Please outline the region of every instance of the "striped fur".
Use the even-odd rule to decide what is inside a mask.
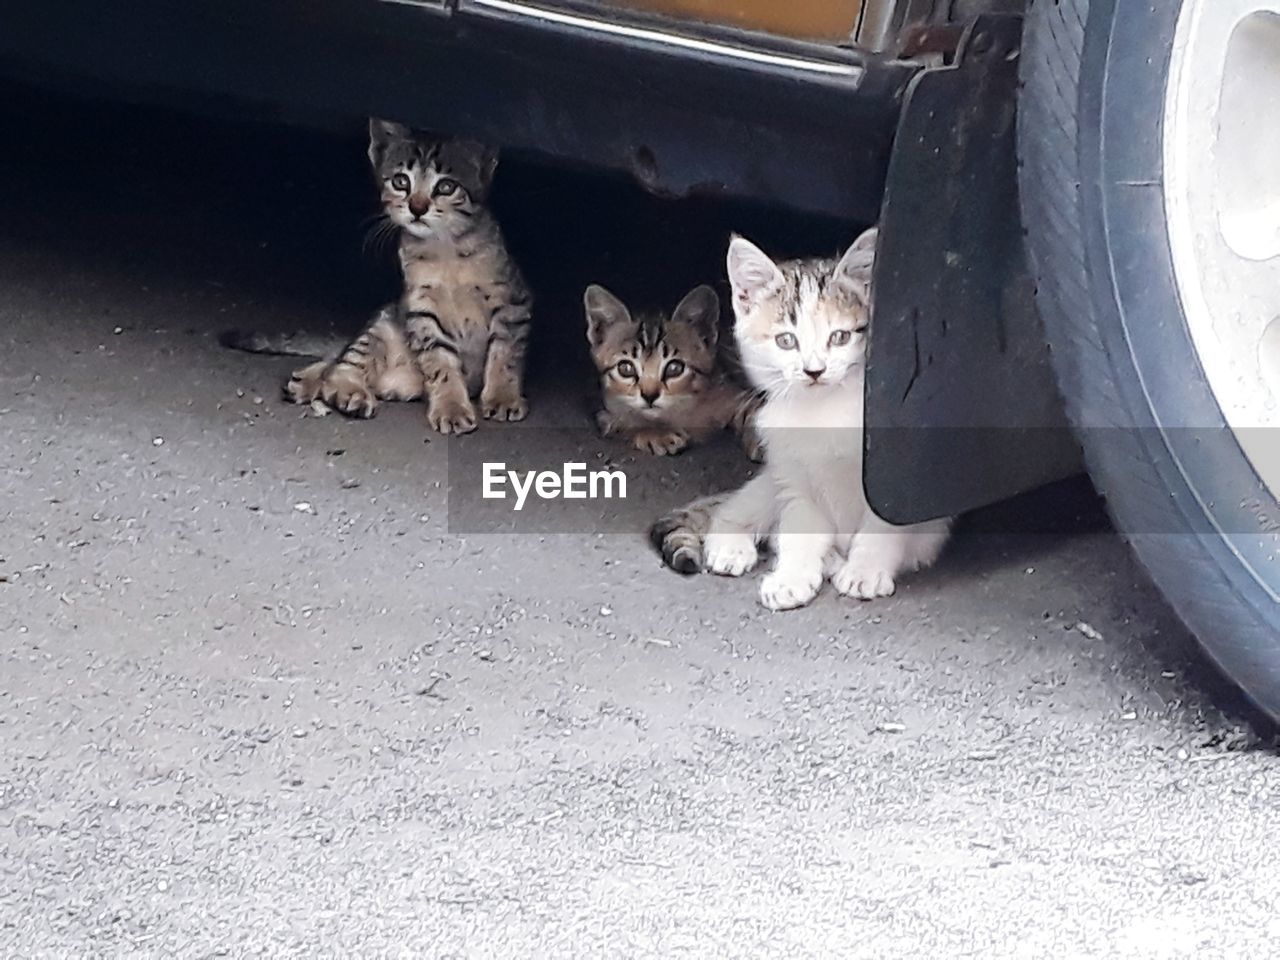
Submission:
[[[706,534],[709,530],[713,513],[729,495],[723,493],[703,497],[669,512],[657,520],[650,529],[650,540],[662,556],[664,562],[672,569],[684,575],[692,575],[702,570],[704,565],[703,547]]]
[[[757,456],[760,446],[751,427],[751,415],[757,405],[754,392],[731,379],[717,351],[721,304],[712,287],[700,286],[686,295],[671,313],[653,312],[632,314],[622,302],[602,286],[591,285],[584,294],[588,342],[600,377],[602,406],[596,420],[603,436],[622,436],[638,449],[657,455],[677,454],[693,443],[703,442],[719,431],[731,426],[742,436],[749,453]]]
[[[463,434],[476,428],[478,414],[472,398],[479,399],[479,414],[494,420],[520,420],[528,413],[522,382],[529,332],[531,297],[519,270],[507,252],[501,230],[486,204],[497,162],[497,152],[476,143],[427,137],[398,124],[371,119],[369,158],[380,188],[383,213],[378,230],[397,230],[404,287],[400,303],[383,308],[352,340],[322,354],[326,358],[296,371],[285,388],[286,396],[299,404],[320,401],[351,416],[373,417],[381,400],[427,399],[429,425],[445,434]],[[298,353],[317,344],[316,338],[227,333],[226,345],[262,352]]]
[[[464,433],[476,427],[476,413],[470,398],[479,396],[481,414],[488,419],[521,420],[528,413],[522,383],[529,334],[531,297],[513,260],[506,252],[498,225],[486,211],[476,211],[457,234],[449,237],[406,237],[399,250],[405,281],[403,309],[408,346],[417,359],[428,398],[430,425],[444,433]]]
[[[285,389],[286,396],[297,403],[309,403],[319,400],[334,409],[354,417],[369,418],[376,414],[380,400],[414,400],[423,395],[423,378],[414,354],[410,349],[406,329],[396,305],[389,305],[378,312],[370,323],[334,357],[322,360],[294,372]]]

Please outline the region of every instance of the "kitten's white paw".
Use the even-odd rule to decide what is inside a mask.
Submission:
[[[893,574],[887,570],[870,568],[849,563],[845,563],[832,578],[832,584],[839,593],[862,600],[869,600],[890,596],[895,592],[896,586]]]
[[[807,604],[817,595],[822,582],[821,571],[781,571],[775,570],[767,575],[762,581],[760,591],[760,601],[768,609],[776,611],[798,608]]]
[[[676,431],[658,430],[640,430],[633,436],[633,446],[642,451],[658,456],[674,455],[684,450],[688,444],[688,438],[683,434]]]
[[[713,533],[707,535],[704,547],[704,566],[707,571],[722,576],[741,576],[754,568],[760,557],[753,537],[748,534]]]

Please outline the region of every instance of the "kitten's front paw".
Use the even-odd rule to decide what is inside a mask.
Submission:
[[[896,586],[893,575],[889,570],[870,568],[847,561],[832,577],[832,583],[835,589],[843,595],[863,600],[869,600],[890,596],[895,592]]]
[[[677,454],[686,448],[689,439],[683,434],[676,431],[656,430],[641,430],[634,435],[632,439],[633,445],[640,450],[658,456]]]
[[[806,605],[818,594],[822,580],[821,571],[789,570],[774,570],[762,579],[760,591],[760,601],[767,608],[774,611],[794,609]]]
[[[299,379],[296,375],[285,384],[283,391],[285,398],[293,403],[303,405],[309,404],[320,398],[318,384],[309,380]]]
[[[502,421],[517,421],[522,420],[527,416],[528,408],[526,399],[515,392],[481,396],[481,410],[484,418]]]
[[[373,392],[363,387],[339,387],[327,385],[321,390],[321,397],[328,406],[346,415],[358,418],[371,418],[377,413],[378,401]]]
[[[428,421],[432,428],[445,435],[453,434],[458,435],[475,431],[477,423],[475,410],[470,403],[449,399],[431,403],[428,412]]]
[[[309,404],[320,398],[325,366],[321,364],[314,364],[293,372],[289,381],[285,384],[283,391],[286,398],[296,404]]]
[[[605,410],[599,410],[595,415],[595,419],[599,432],[602,437],[608,437],[612,435],[618,427],[618,423],[612,414]]]
[[[717,575],[738,577],[743,575],[754,568],[760,557],[753,537],[748,534],[713,533],[707,535],[704,547],[704,565],[706,570]]]

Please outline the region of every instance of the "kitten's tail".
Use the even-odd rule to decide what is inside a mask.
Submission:
[[[703,543],[710,526],[712,512],[725,498],[726,494],[717,494],[700,498],[659,518],[650,528],[650,539],[655,548],[659,551],[665,564],[678,573],[689,575],[699,572],[703,566]]]
[[[347,342],[347,338],[334,334],[321,334],[303,331],[269,333],[233,329],[222,332],[218,339],[223,347],[252,353],[320,358],[327,357],[339,352]]]

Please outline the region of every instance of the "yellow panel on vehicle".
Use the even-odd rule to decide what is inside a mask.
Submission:
[[[775,34],[805,39],[847,41],[852,33],[864,0],[720,0],[611,0],[612,4],[709,22],[728,24]]]

